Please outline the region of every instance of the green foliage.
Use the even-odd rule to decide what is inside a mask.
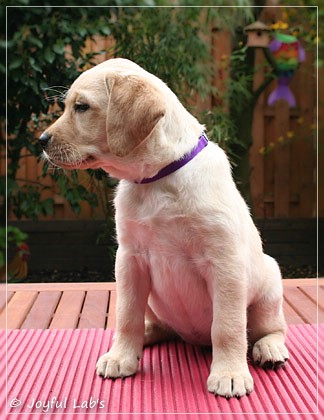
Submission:
[[[196,94],[206,98],[210,93],[216,94],[211,85],[212,74],[217,70],[212,64],[210,45],[205,41],[204,36],[209,36],[210,22],[217,20],[220,28],[225,27],[235,34],[235,28],[239,25],[243,26],[252,17],[250,8],[208,8],[203,11],[198,7],[180,8],[176,7],[140,8],[115,7],[128,3],[122,0],[111,7],[23,7],[11,1],[17,7],[7,8],[8,96],[7,108],[8,118],[8,204],[18,218],[28,217],[35,220],[40,215],[52,215],[54,210],[54,199],[41,200],[41,192],[48,188],[43,178],[50,175],[55,181],[60,194],[68,201],[75,212],[80,213],[82,199],[96,207],[100,201],[105,211],[107,226],[102,237],[108,244],[109,253],[114,254],[114,244],[109,240],[113,227],[110,191],[112,186],[106,175],[96,171],[90,171],[97,194],[93,193],[80,184],[78,172],[74,171],[68,176],[62,171],[49,172],[45,163],[43,173],[36,182],[31,183],[26,180],[17,179],[22,153],[39,156],[40,152],[33,129],[40,131],[59,116],[59,111],[49,113],[49,106],[56,101],[60,106],[60,97],[83,70],[94,64],[94,56],[102,52],[86,53],[84,49],[87,40],[97,35],[112,35],[117,43],[113,55],[129,58],[164,80],[190,110],[197,114],[191,99]],[[224,146],[233,160],[238,158],[233,151],[239,139],[229,113],[220,107],[202,112],[201,119],[210,129],[210,137]],[[242,94],[241,76],[229,83],[229,94],[222,100],[229,105],[235,95]],[[20,0],[21,5],[35,5],[30,0]],[[241,64],[244,59],[238,54],[232,57]],[[5,43],[1,42],[0,51],[4,52]],[[242,5],[249,5],[249,0],[242,0]],[[82,6],[87,4],[82,0],[77,5]],[[93,5],[102,5],[102,1],[96,1]],[[238,108],[242,105],[236,99],[235,103]],[[38,5],[46,5],[45,1],[39,1]],[[60,6],[69,5],[64,0]],[[4,68],[0,67],[0,72],[4,72]]]
[[[218,95],[211,82],[212,76],[217,70],[211,55],[211,46],[205,41],[204,36],[210,36],[210,22],[217,23],[219,29],[227,29],[236,37],[237,27],[243,28],[253,17],[252,8],[231,8],[211,7],[202,12],[202,8],[196,7],[176,8],[129,8],[117,9],[114,18],[115,22],[111,27],[111,33],[116,41],[115,55],[131,59],[166,82],[171,89],[177,94],[180,99],[197,116],[197,110],[192,104],[192,98],[195,93],[204,98],[211,94]],[[251,87],[253,76],[253,68],[246,66],[246,48],[239,47],[232,53],[230,64],[234,72],[228,83],[228,91],[220,97],[222,102],[226,107],[219,106],[203,111],[199,117],[209,130],[210,137],[226,149],[235,166],[238,157],[235,151],[241,143],[231,112],[240,113],[252,96]],[[242,0],[242,6],[252,5],[250,1]]]
[[[208,8],[204,17],[198,7],[177,8],[97,7],[56,7],[52,6],[40,7],[19,7],[15,1],[15,6],[7,8],[7,44],[8,62],[7,83],[8,99],[7,103],[8,125],[8,204],[18,218],[26,217],[36,219],[39,214],[52,215],[54,202],[50,199],[41,200],[41,191],[48,188],[42,178],[49,175],[56,180],[60,194],[66,198],[75,212],[80,213],[80,200],[87,200],[93,207],[97,205],[97,197],[80,184],[77,171],[68,177],[62,172],[48,173],[46,164],[42,175],[36,183],[29,183],[25,180],[17,180],[17,173],[21,160],[22,152],[38,156],[40,152],[35,136],[33,128],[40,130],[60,115],[49,113],[49,105],[56,101],[60,104],[60,97],[79,74],[90,65],[94,65],[93,57],[102,52],[86,53],[84,48],[88,39],[92,39],[96,35],[112,35],[116,41],[115,55],[130,58],[165,81],[187,105],[195,92],[205,98],[212,90],[210,82],[212,73],[215,69],[210,65],[210,47],[204,40],[203,35],[207,33],[209,20],[216,18],[232,30],[239,23],[243,24],[251,13],[250,8],[244,9]],[[228,140],[228,148],[231,149],[229,139],[235,143],[234,130],[225,114],[220,115],[217,109],[217,118],[222,120],[226,136],[217,133],[215,141]],[[241,87],[239,79],[236,84],[230,84],[234,96]],[[210,121],[207,110],[202,120]],[[20,1],[22,5],[33,4],[28,0]],[[5,46],[3,41],[0,45],[2,53]],[[39,6],[47,3],[39,1]],[[102,5],[101,0],[95,4]]]
[[[201,12],[200,8],[142,8],[124,8],[116,10],[115,22],[111,27],[111,33],[116,41],[115,55],[131,59],[144,68],[162,79],[183,101],[192,95],[193,91],[199,92],[205,97],[210,91],[210,68],[206,66],[209,56],[208,45],[202,40],[201,35],[204,31],[200,20]]]
[[[253,80],[253,67],[248,65],[247,53],[248,51],[246,47],[239,46],[234,48],[232,53],[228,60],[228,65],[231,70],[231,74],[227,81],[225,92],[220,96],[221,104],[216,106],[210,111],[202,115],[202,119],[210,130],[210,136],[225,149],[230,159],[233,166],[236,167],[241,157],[241,151],[247,148],[238,125],[238,120],[242,120],[242,116],[247,108],[251,107],[253,100],[252,84]]]
[[[18,228],[11,226],[6,227],[8,228],[2,227],[0,227],[0,268],[2,268],[5,264],[6,249],[6,245],[15,244],[13,245],[20,246],[28,237],[28,235],[23,232]]]
[[[41,214],[46,215],[53,214],[53,199],[41,200],[41,191],[47,188],[43,181],[44,173],[36,183],[30,183],[26,180],[17,180],[17,172],[20,165],[22,153],[39,156],[40,152],[33,128],[41,128],[40,121],[47,125],[53,118],[44,117],[48,114],[50,104],[67,88],[86,66],[95,64],[92,60],[97,53],[86,53],[84,49],[87,40],[96,34],[103,35],[107,33],[106,28],[99,29],[97,24],[102,12],[99,8],[74,8],[38,7],[8,7],[7,12],[7,52],[8,56],[7,67],[7,120],[8,144],[7,150],[8,158],[8,205],[18,219],[24,217],[35,219]],[[48,175],[55,178],[61,194],[67,199],[74,211],[80,212],[80,200],[85,200],[96,206],[97,202],[93,195],[78,183],[78,174],[68,177],[62,172]],[[2,40],[0,46],[2,54],[6,45]],[[3,177],[1,190],[5,190]],[[30,1],[24,1],[23,5],[28,5]],[[0,72],[4,73],[4,68],[0,66]],[[5,216],[2,210],[2,221]],[[71,50],[71,55],[65,52]]]
[[[107,252],[108,259],[111,263],[115,260],[115,256],[117,248],[117,243],[114,232],[115,232],[115,221],[113,216],[112,203],[113,197],[113,192],[118,183],[119,182],[115,179],[108,177],[106,173],[102,170],[92,171],[92,182],[97,195],[98,200],[100,203],[104,213],[105,219],[102,229],[101,234],[98,235],[97,240],[97,244],[104,244],[106,248]]]
[[[52,176],[56,179],[62,194],[69,202],[73,211],[77,214],[81,212],[80,200],[84,200],[88,202],[92,207],[97,207],[98,203],[97,195],[87,189],[79,183],[78,171],[73,170],[69,178],[61,175],[57,173]]]

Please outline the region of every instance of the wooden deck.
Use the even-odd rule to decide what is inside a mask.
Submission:
[[[1,284],[0,289],[0,328],[17,329],[78,329],[101,328],[115,328],[115,314],[116,292],[115,283],[36,283],[34,284]],[[324,322],[324,278],[317,279],[294,279],[284,280],[284,307],[286,318],[288,324],[311,324]]]

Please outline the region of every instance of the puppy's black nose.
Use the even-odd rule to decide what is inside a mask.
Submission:
[[[46,132],[44,132],[39,138],[39,142],[40,146],[44,149],[47,145],[52,136],[52,135]]]

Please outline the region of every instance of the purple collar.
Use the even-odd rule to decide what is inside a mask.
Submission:
[[[154,176],[150,178],[145,178],[138,182],[135,183],[139,184],[145,184],[153,182],[167,176],[176,171],[184,166],[189,162],[197,155],[206,147],[208,143],[208,139],[205,133],[202,133],[197,144],[192,151],[186,154],[181,158],[171,163],[163,168]]]

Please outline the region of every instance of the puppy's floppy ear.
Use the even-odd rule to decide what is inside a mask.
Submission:
[[[166,109],[166,105],[162,95],[158,90],[141,77],[135,76],[110,75],[106,77],[106,82],[109,98],[106,122],[107,140],[110,151],[121,158],[127,155],[147,138],[161,118],[165,115]]]

